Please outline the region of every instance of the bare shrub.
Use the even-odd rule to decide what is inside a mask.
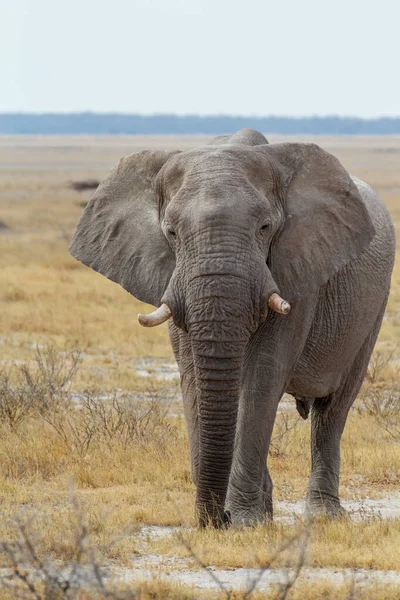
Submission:
[[[0,423],[4,424],[14,431],[28,418],[44,420],[59,437],[72,455],[80,459],[84,458],[93,444],[105,444],[109,449],[118,445],[124,449],[133,444],[143,447],[150,442],[156,442],[161,451],[166,449],[167,443],[177,431],[167,418],[167,409],[160,397],[161,392],[150,386],[141,399],[117,392],[107,396],[92,388],[72,397],[70,387],[79,365],[79,352],[73,351],[60,353],[53,346],[47,346],[43,349],[36,348],[33,362],[13,366],[7,370],[0,371]]]
[[[36,348],[33,364],[25,363],[19,366],[13,364],[10,368],[0,371],[0,423],[5,424],[13,430],[17,429],[20,424],[35,413],[42,414],[67,400],[66,393],[78,368],[79,358],[79,353],[75,351],[65,352],[60,354],[54,346],[47,346],[43,349]]]
[[[103,441],[109,446],[117,441],[125,448],[130,444],[134,443],[144,446],[151,440],[156,439],[164,445],[173,429],[172,425],[166,420],[166,413],[157,397],[152,397],[148,400],[139,402],[126,396],[118,397],[115,393],[110,400],[104,401],[90,391],[86,391],[83,396],[81,412],[84,421],[93,423],[95,435],[99,441]]]
[[[12,373],[10,369],[7,370],[3,369],[0,373],[0,423],[4,424],[14,431],[31,414],[35,399],[28,388],[20,381],[15,384],[12,383]]]
[[[36,348],[34,357],[33,366],[26,363],[19,367],[20,377],[27,389],[37,401],[35,407],[39,413],[43,413],[57,406],[66,402],[66,395],[77,372],[79,366],[80,354],[78,350],[65,351],[61,353],[54,346],[48,345],[43,349]]]
[[[388,390],[382,392],[369,387],[359,398],[359,404],[360,411],[365,411],[371,416],[375,418],[379,425],[385,429],[390,436],[396,439],[400,439],[400,392]]]
[[[62,561],[52,559],[42,553],[41,534],[34,534],[31,521],[16,519],[14,523],[14,532],[13,539],[0,539],[0,553],[4,567],[0,571],[0,592],[1,598],[28,600],[101,600],[105,599],[116,600],[133,600],[162,598],[166,600],[188,599],[190,592],[175,585],[164,582],[156,577],[151,581],[135,582],[128,586],[113,580],[112,572],[101,564],[94,540],[95,533],[73,490],[71,500],[75,518],[72,528],[59,532],[63,539],[67,538],[71,545],[68,559]],[[110,548],[121,539],[114,537],[107,542]],[[44,517],[38,513],[34,517],[39,519]],[[6,597],[3,592],[9,592]]]
[[[375,350],[372,355],[369,364],[366,376],[366,381],[372,384],[376,383],[381,380],[384,380],[384,373],[388,368],[392,366],[393,360],[398,351],[398,347],[397,346],[391,349],[387,349]]]
[[[52,428],[62,441],[71,455],[81,459],[86,456],[93,441],[96,429],[95,423],[87,419],[87,415],[82,414],[77,415],[77,410],[70,407],[60,407],[57,409],[49,410],[40,415]]]
[[[79,402],[76,406],[65,404],[53,406],[52,410],[48,410],[42,413],[42,417],[60,437],[69,450],[81,459],[86,455],[93,444],[104,444],[110,449],[118,445],[125,449],[130,445],[137,445],[144,447],[151,442],[156,442],[160,450],[165,450],[167,443],[176,432],[176,428],[167,420],[167,412],[157,397],[139,401],[126,395],[119,395],[115,392],[108,398],[101,395],[95,390],[85,390],[79,397]]]
[[[286,455],[290,446],[293,441],[302,418],[296,413],[285,408],[284,408],[277,413],[273,434],[270,445],[269,453],[274,456],[278,457],[282,457]]]
[[[12,598],[44,600],[69,600],[79,597],[82,590],[90,590],[97,595],[91,597],[106,598],[110,597],[105,585],[103,571],[97,562],[94,548],[90,543],[89,530],[77,500],[74,496],[72,500],[75,512],[77,526],[74,534],[73,549],[74,560],[72,564],[62,565],[42,557],[38,549],[38,541],[30,531],[29,524],[20,520],[16,521],[15,539],[11,541],[5,540],[0,540],[0,551],[11,566],[1,578],[2,587],[10,590]]]

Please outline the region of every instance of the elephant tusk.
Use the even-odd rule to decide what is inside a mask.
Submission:
[[[151,313],[147,315],[143,314],[138,314],[138,321],[142,326],[147,327],[152,327],[157,326],[163,323],[169,319],[172,315],[171,310],[164,302],[161,306]]]
[[[272,293],[268,300],[268,304],[269,308],[278,313],[283,314],[287,314],[290,312],[291,308],[290,304],[279,296],[280,295],[276,293]]]

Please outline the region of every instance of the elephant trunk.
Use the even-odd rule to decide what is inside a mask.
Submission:
[[[224,515],[223,511],[226,497],[233,455],[240,388],[244,344],[241,339],[234,344],[235,348],[228,357],[222,343],[214,343],[211,348],[216,355],[206,356],[202,354],[201,344],[194,344],[194,356],[196,375],[196,385],[199,419],[199,460],[197,482],[196,512],[201,526],[209,524],[219,528],[222,524]]]
[[[191,294],[196,298],[196,302],[190,302],[187,317],[187,324],[192,347],[196,381],[196,390],[199,424],[199,459],[197,479],[196,513],[201,526],[211,525],[217,527],[222,525],[224,518],[224,508],[233,456],[244,352],[252,330],[251,324],[254,317],[254,303],[250,294],[248,277],[244,278],[237,275],[212,275],[208,276],[203,274],[199,282],[191,287]]]

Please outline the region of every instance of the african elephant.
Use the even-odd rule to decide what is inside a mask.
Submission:
[[[94,194],[78,224],[70,247],[71,255],[122,286],[139,300],[160,307],[150,315],[139,315],[142,325],[153,326],[169,319],[169,334],[180,372],[184,408],[190,443],[192,473],[196,488],[196,512],[200,525],[222,526],[228,519],[234,524],[251,524],[272,516],[272,482],[265,463],[278,404],[285,391],[293,396],[303,417],[311,410],[311,470],[305,500],[311,512],[325,511],[333,515],[343,512],[338,495],[340,458],[340,440],[350,408],[360,388],[379,331],[388,296],[394,257],[395,237],[391,219],[382,201],[368,185],[350,176],[336,158],[313,143],[269,143],[262,134],[244,129],[233,135],[216,138],[210,145],[187,151],[142,151],[123,158]]]

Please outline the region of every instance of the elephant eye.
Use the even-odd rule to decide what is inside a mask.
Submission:
[[[260,230],[262,231],[260,232],[262,232],[266,231],[269,227],[269,223],[267,223],[263,225]]]
[[[168,227],[167,232],[168,236],[172,237],[173,238],[177,237],[176,236],[176,233],[172,228]]]

